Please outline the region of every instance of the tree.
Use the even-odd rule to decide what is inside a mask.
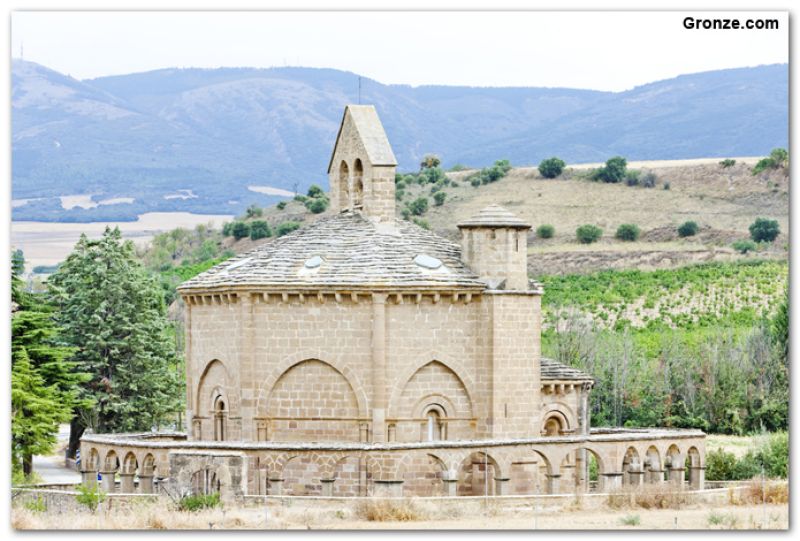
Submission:
[[[552,158],[545,159],[541,161],[538,167],[539,173],[545,178],[551,179],[557,177],[562,173],[565,166],[566,165],[564,161],[556,157],[550,157]]]
[[[780,229],[777,220],[771,220],[764,218],[758,218],[749,226],[749,230],[752,240],[756,242],[773,242],[780,232]]]
[[[79,385],[87,379],[86,374],[78,373],[74,364],[66,361],[76,350],[59,343],[59,330],[53,322],[51,307],[45,304],[40,295],[24,292],[21,287],[20,273],[24,271],[24,258],[20,252],[16,255],[12,271],[12,300],[17,308],[11,319],[12,345],[12,460],[14,468],[22,467],[23,474],[30,475],[32,468],[32,454],[49,452],[54,445],[59,423],[69,421],[75,408],[80,406],[87,407],[92,404],[78,400]]]
[[[439,157],[433,154],[426,154],[420,164],[420,170],[440,167],[441,161]]]
[[[602,229],[593,225],[587,224],[581,226],[576,229],[576,236],[579,241],[584,244],[590,244],[595,242],[600,239],[602,233]]]
[[[250,236],[250,224],[246,222],[241,221],[237,221],[232,224],[231,232],[235,240],[239,240],[246,237]]]
[[[736,160],[734,159],[729,158],[723,160],[719,162],[719,165],[724,169],[732,167],[736,164]]]
[[[640,230],[638,226],[634,224],[621,224],[616,231],[615,236],[618,240],[627,241],[635,241],[639,238]]]
[[[326,196],[323,190],[320,186],[316,184],[312,184],[309,188],[307,192],[307,196],[313,198],[322,196]]]
[[[262,220],[254,220],[250,225],[250,236],[251,240],[258,240],[263,238],[270,237],[272,233],[268,223]]]
[[[616,156],[606,161],[605,166],[598,169],[594,172],[593,177],[596,180],[600,180],[607,183],[618,183],[625,177],[626,173],[627,162],[624,157]]]
[[[23,472],[26,476],[33,472],[32,458],[36,454],[45,454],[50,452],[55,444],[59,425],[69,420],[72,413],[70,406],[61,401],[61,394],[55,385],[47,386],[43,377],[33,366],[24,348],[14,352],[11,378],[12,382],[11,400],[12,412],[12,465],[22,465]]]
[[[687,237],[696,235],[699,229],[698,224],[694,221],[686,221],[678,227],[677,231],[680,237]]]
[[[433,196],[435,203],[436,206],[441,206],[444,204],[446,197],[446,193],[442,191],[437,191]]]
[[[74,455],[74,446],[85,428],[90,427],[99,433],[114,432],[145,431],[160,426],[183,407],[183,373],[176,352],[171,326],[167,319],[163,295],[157,284],[136,259],[132,241],[123,241],[119,228],[107,228],[100,240],[90,240],[83,234],[72,252],[48,282],[50,297],[58,308],[56,321],[63,330],[64,342],[78,349],[71,359],[90,378],[82,386],[84,394],[95,402],[93,408],[83,408],[73,421],[70,443],[70,456]]]

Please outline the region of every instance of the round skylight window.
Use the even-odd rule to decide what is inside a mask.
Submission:
[[[413,259],[414,263],[421,267],[428,269],[434,270],[439,269],[443,265],[442,261],[437,258],[423,254],[419,254]]]
[[[313,269],[317,268],[321,265],[324,260],[321,256],[316,255],[306,260],[304,264],[305,268],[309,269]]]

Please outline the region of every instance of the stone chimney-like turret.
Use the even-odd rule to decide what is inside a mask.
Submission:
[[[529,287],[527,272],[527,235],[531,226],[501,206],[490,205],[471,218],[458,224],[461,233],[462,259],[492,289],[527,291]]]

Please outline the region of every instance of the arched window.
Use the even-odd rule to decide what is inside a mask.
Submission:
[[[225,441],[226,431],[226,416],[225,403],[222,397],[218,397],[215,402],[214,407],[214,441]]]
[[[423,440],[428,441],[437,441],[446,439],[446,432],[445,411],[440,407],[435,405],[428,407],[424,414],[425,420],[423,427]]]
[[[349,168],[346,162],[342,161],[340,166],[339,177],[339,195],[340,209],[345,210],[349,209],[350,205],[349,178]]]
[[[363,203],[364,190],[363,181],[363,166],[360,159],[356,159],[354,164],[353,181],[353,204],[354,208],[363,208]]]
[[[556,416],[552,416],[546,420],[544,424],[543,431],[543,436],[557,436],[561,434],[563,430],[562,422]]]

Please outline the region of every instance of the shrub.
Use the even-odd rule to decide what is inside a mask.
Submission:
[[[47,505],[45,501],[41,496],[42,495],[37,495],[35,499],[27,500],[29,501],[24,502],[24,506],[26,509],[35,513],[42,513],[47,511]]]
[[[88,486],[83,484],[78,485],[77,489],[78,493],[76,496],[76,501],[80,504],[86,506],[90,511],[94,512],[97,508],[99,504],[105,501],[106,495],[100,488],[96,482]]]
[[[548,224],[544,224],[539,226],[536,230],[536,236],[540,238],[546,239],[553,238],[555,231],[554,226]]]
[[[539,173],[545,178],[553,179],[557,177],[562,173],[565,166],[566,165],[564,161],[556,157],[550,157],[552,158],[545,159],[541,161],[538,167]]]
[[[727,452],[720,448],[710,451],[706,453],[706,463],[705,478],[710,481],[725,480],[734,480],[734,471],[736,467],[737,459],[733,453]]]
[[[670,190],[671,184],[670,186],[670,182],[666,181],[665,181],[663,185],[663,189],[666,190]]]
[[[579,241],[584,244],[590,244],[595,242],[601,238],[602,234],[602,229],[593,225],[587,224],[581,226],[576,229],[576,236]]]
[[[311,212],[315,214],[319,214],[323,212],[327,209],[328,203],[328,198],[315,198],[307,202],[306,206]]]
[[[637,526],[641,524],[641,520],[639,515],[628,515],[621,518],[620,521],[623,525],[632,526]]]
[[[626,172],[627,162],[625,158],[618,156],[607,159],[605,166],[598,169],[593,173],[592,178],[595,180],[599,180],[608,183],[619,183],[625,176]]]
[[[732,247],[737,251],[742,254],[746,254],[750,251],[755,251],[757,247],[756,243],[750,240],[738,240],[732,243]]]
[[[635,186],[639,185],[640,181],[640,172],[636,170],[628,170],[625,174],[625,184],[628,186]]]
[[[428,210],[429,202],[426,197],[420,197],[412,202],[408,203],[408,207],[407,207],[411,214],[418,216],[422,215]]]
[[[401,210],[401,214],[404,220],[409,220],[411,216],[411,211],[407,208],[405,208]]]
[[[231,232],[234,238],[237,240],[250,236],[250,224],[246,222],[241,221],[237,221],[233,223]]]
[[[270,237],[272,233],[268,223],[262,220],[255,220],[250,225],[250,238],[253,240],[258,240],[264,238]]]
[[[729,168],[735,165],[737,160],[728,158],[723,160],[719,162],[719,165],[723,168]]]
[[[294,196],[294,200],[299,202],[304,203],[307,201],[308,197],[301,194],[298,194]]]
[[[395,199],[398,201],[402,200],[405,194],[405,191],[402,189],[397,189],[395,193]]]
[[[263,213],[263,209],[252,203],[246,210],[246,218],[262,217]]]
[[[284,210],[287,204],[287,202],[286,201],[282,201],[277,203],[277,209],[280,210]]]
[[[300,223],[293,221],[288,221],[282,223],[277,226],[275,234],[278,237],[285,235],[299,228],[300,227]]]
[[[754,223],[749,226],[749,230],[752,240],[756,242],[773,242],[780,232],[778,221],[761,218],[757,218]]]
[[[431,167],[433,168],[424,169],[418,176],[418,181],[420,185],[427,184],[435,184],[439,182],[444,182],[446,178],[444,171],[438,167]]]
[[[452,172],[457,172],[462,171],[468,169],[468,167],[462,164],[455,164],[448,170]]]
[[[232,234],[233,223],[231,222],[225,222],[222,227],[222,232],[223,236],[231,236]]]
[[[698,224],[694,221],[686,221],[678,227],[677,231],[680,237],[687,237],[696,235],[699,229]]]
[[[307,196],[312,198],[316,198],[321,196],[325,196],[323,189],[319,185],[313,184],[309,188],[307,192]]]
[[[369,521],[381,522],[386,521],[410,521],[423,520],[427,518],[424,512],[411,500],[362,500],[356,504],[355,513],[359,518]]]
[[[435,205],[437,206],[441,206],[444,204],[446,197],[446,193],[442,191],[440,191],[435,193],[433,197],[434,197]]]
[[[618,227],[616,231],[615,236],[618,240],[627,241],[635,241],[639,238],[640,230],[638,226],[634,224],[623,224]]]
[[[759,161],[752,170],[752,174],[756,175],[768,169],[776,169],[788,166],[788,150],[781,148],[776,148],[771,151],[770,156]]]
[[[478,177],[476,176],[471,178],[470,183],[473,187],[479,187],[482,183],[481,184],[481,179]]]
[[[430,226],[428,221],[420,218],[414,217],[412,221],[413,221],[413,223],[424,229],[429,230],[430,230]]]
[[[221,504],[219,493],[212,493],[214,494],[202,495],[204,494],[185,496],[179,500],[178,505],[179,510],[192,512],[219,507]]]
[[[407,185],[405,181],[401,180],[400,180],[396,182],[396,190],[404,190]]]
[[[642,174],[639,180],[640,185],[645,188],[652,188],[656,186],[657,177],[654,173],[650,172]],[[665,183],[666,186],[668,183]]]

